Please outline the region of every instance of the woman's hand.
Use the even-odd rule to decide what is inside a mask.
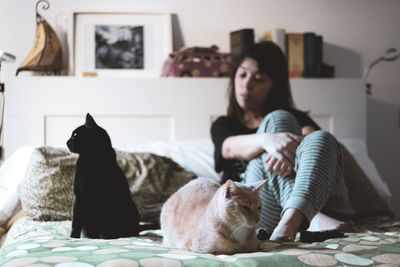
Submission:
[[[295,161],[296,150],[303,138],[302,136],[298,136],[290,133],[266,133],[264,140],[264,147],[265,151],[269,154],[268,158],[266,159],[267,167],[266,171],[275,173],[281,176],[285,176],[289,175],[292,171],[294,167]]]
[[[284,160],[278,160],[276,157],[269,155],[266,161],[267,165],[267,167],[266,171],[268,172],[272,172],[278,175],[283,177],[287,176],[293,171],[294,165],[291,164]]]

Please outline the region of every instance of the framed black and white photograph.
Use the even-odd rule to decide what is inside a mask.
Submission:
[[[113,77],[159,77],[161,72],[162,65],[172,50],[172,38],[171,19],[170,14],[161,12],[157,13],[147,12],[72,12],[70,16],[71,20],[68,38],[70,49],[70,74],[78,76]]]

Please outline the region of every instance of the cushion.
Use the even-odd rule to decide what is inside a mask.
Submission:
[[[117,151],[117,160],[118,164],[124,172],[129,184],[132,197],[139,211],[140,216],[142,221],[151,221],[158,222],[162,206],[165,201],[182,186],[197,176],[195,173],[186,170],[169,158],[146,152],[134,152],[130,153],[121,151]]]
[[[198,176],[209,178],[218,183],[221,181],[221,176],[214,170],[214,145],[210,139],[201,139],[197,140],[175,141],[151,141],[139,142],[116,146],[116,149],[129,152],[148,152],[170,158],[181,166],[187,170],[195,172]]]
[[[346,147],[342,146],[343,158],[343,172],[345,183],[349,192],[349,198],[356,215],[356,219],[366,217],[383,215],[392,217],[393,214],[389,207],[388,203],[381,197],[368,177],[356,160]]]
[[[35,220],[47,221],[50,220],[67,220],[72,218],[72,201],[73,199],[72,184],[75,167],[78,155],[70,153],[67,149],[61,149],[50,147],[38,147],[33,152],[23,180],[19,187],[19,195],[22,204],[22,208],[27,216]]]
[[[72,201],[73,197],[72,184],[78,155],[70,152],[66,149],[50,147],[40,147],[35,149],[30,160],[24,180],[19,187],[19,193],[22,204],[22,208],[27,216],[34,220],[46,221],[53,220],[70,220],[72,216]],[[142,221],[158,221],[162,205],[170,195],[196,176],[193,172],[186,171],[171,159],[150,153],[143,153],[116,151],[118,164],[124,172],[127,178],[131,191],[133,200],[137,206]]]
[[[347,149],[351,154],[368,178],[382,198],[389,203],[392,195],[386,182],[382,178],[378,172],[374,162],[371,159],[368,154],[367,148],[364,140],[361,139],[343,138],[339,140]]]

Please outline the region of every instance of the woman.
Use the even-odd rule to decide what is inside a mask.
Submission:
[[[259,226],[272,233],[270,240],[293,241],[298,230],[309,228],[313,230],[339,229],[348,226],[352,221],[341,221],[349,218],[353,213],[347,194],[347,190],[341,174],[341,149],[335,138],[327,132],[323,131],[307,114],[295,108],[291,97],[288,72],[285,56],[278,46],[271,42],[264,42],[253,45],[239,57],[231,78],[229,103],[227,115],[219,118],[212,124],[211,133],[215,148],[215,163],[217,171],[224,171],[223,179],[243,180],[247,184],[263,179],[269,179],[260,194],[263,206]]]

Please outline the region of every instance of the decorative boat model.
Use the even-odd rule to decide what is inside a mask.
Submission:
[[[46,0],[40,0],[36,5],[36,31],[34,43],[32,48],[27,56],[23,62],[22,62],[17,70],[16,75],[21,71],[30,71],[41,72],[47,75],[59,75],[63,67],[63,61],[62,48],[59,40],[55,32],[45,19],[38,13],[38,5],[43,2],[47,5],[42,6],[43,10],[47,10],[51,4]]]

